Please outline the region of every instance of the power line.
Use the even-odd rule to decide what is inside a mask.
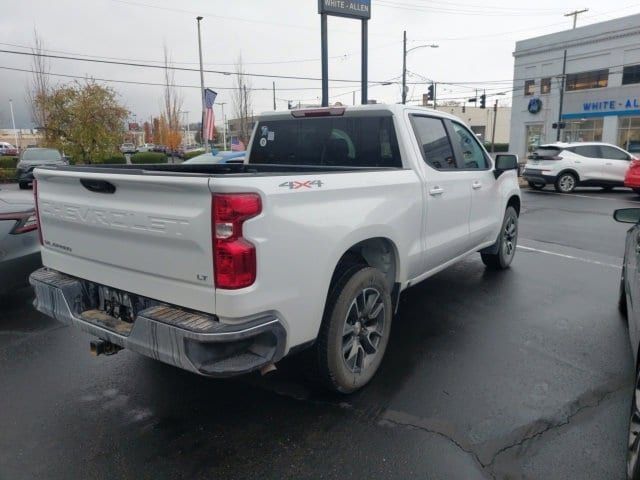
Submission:
[[[108,60],[93,59],[59,55],[43,54],[0,49],[0,53],[4,53],[17,55],[42,57],[63,60],[67,60],[114,65],[138,67],[142,68],[165,69],[176,71],[199,72],[199,69],[193,68],[149,64]],[[320,81],[321,79],[317,77],[311,77],[287,75],[261,74],[244,72],[241,76],[268,78],[286,79],[312,81]],[[238,74],[236,72],[228,71],[204,69],[204,72],[229,76]],[[360,83],[360,80],[340,79],[329,79],[333,82],[350,83]],[[384,83],[377,81],[370,81],[371,84]]]

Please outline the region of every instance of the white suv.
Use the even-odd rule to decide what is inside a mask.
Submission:
[[[553,184],[557,192],[570,193],[578,186],[598,186],[608,189],[618,186],[624,186],[624,178],[630,162],[634,157],[629,153],[614,145],[598,142],[578,142],[574,143],[556,143],[539,146],[529,157],[522,175],[532,189],[541,189],[548,184]]]

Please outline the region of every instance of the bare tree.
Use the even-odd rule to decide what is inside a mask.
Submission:
[[[163,101],[163,116],[166,122],[167,132],[166,137],[163,141],[173,153],[182,141],[180,130],[180,113],[183,103],[183,98],[177,91],[174,80],[174,72],[168,48],[164,44],[164,84],[165,82]]]
[[[236,86],[233,95],[233,103],[235,115],[239,122],[238,129],[238,135],[240,140],[246,145],[249,140],[251,134],[251,130],[252,98],[252,87],[250,79],[245,75],[243,61],[240,53],[235,65],[236,79]]]
[[[45,51],[43,39],[39,35],[34,27],[34,45],[32,49],[32,67],[31,65],[32,78],[27,90],[27,100],[31,108],[32,118],[37,128],[41,130],[44,134],[44,139],[46,144],[50,139],[50,135],[47,129],[47,111],[48,99],[51,89],[49,78],[50,65],[46,57],[42,56]]]

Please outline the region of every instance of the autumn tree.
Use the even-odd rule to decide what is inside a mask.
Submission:
[[[235,116],[239,120],[238,137],[246,146],[251,135],[252,98],[252,87],[251,82],[246,76],[244,72],[244,66],[241,53],[237,59],[235,67],[236,77],[236,86],[232,97]]]
[[[161,116],[161,124],[163,116],[166,130],[163,136],[162,142],[172,152],[176,151],[182,140],[182,135],[180,129],[180,112],[182,107],[183,101],[174,84],[174,73],[170,56],[167,48],[165,44],[164,49],[164,81],[163,112]]]
[[[145,121],[143,125],[144,136],[146,144],[147,143],[153,143],[154,141],[151,123]]]
[[[36,107],[47,112],[47,122],[44,128],[49,144],[70,154],[80,162],[91,164],[93,160],[113,154],[121,140],[124,132],[124,122],[128,114],[127,109],[120,105],[114,90],[98,84],[90,79],[50,89],[48,97],[37,99]]]

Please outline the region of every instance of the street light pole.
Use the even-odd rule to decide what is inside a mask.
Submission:
[[[15,123],[14,112],[13,108],[12,99],[9,99],[10,109],[12,121],[13,130],[14,130],[16,148],[20,148],[18,144],[18,133],[16,129]]]
[[[402,84],[402,105],[406,104],[406,89],[407,91],[406,82],[406,63],[407,51],[406,44],[407,40],[406,33],[406,29],[403,33],[403,61]]]
[[[221,105],[222,109],[223,129],[223,150],[226,150],[226,120],[224,110],[224,106],[227,102],[220,102],[219,104]]]
[[[407,71],[406,64],[407,54],[417,49],[422,48],[437,48],[440,46],[436,44],[424,45],[420,45],[407,50],[406,45],[407,40],[406,35],[406,30],[403,33],[403,60],[402,83],[402,104],[406,104],[407,90],[406,79],[406,75]]]
[[[209,152],[208,142],[204,142],[204,124],[206,105],[205,107],[204,85],[204,81],[203,62],[202,51],[201,32],[200,23],[203,17],[201,16],[196,17],[197,23],[198,40],[199,54],[200,76],[201,90],[202,112],[201,117],[201,139],[205,145],[205,151]]]

